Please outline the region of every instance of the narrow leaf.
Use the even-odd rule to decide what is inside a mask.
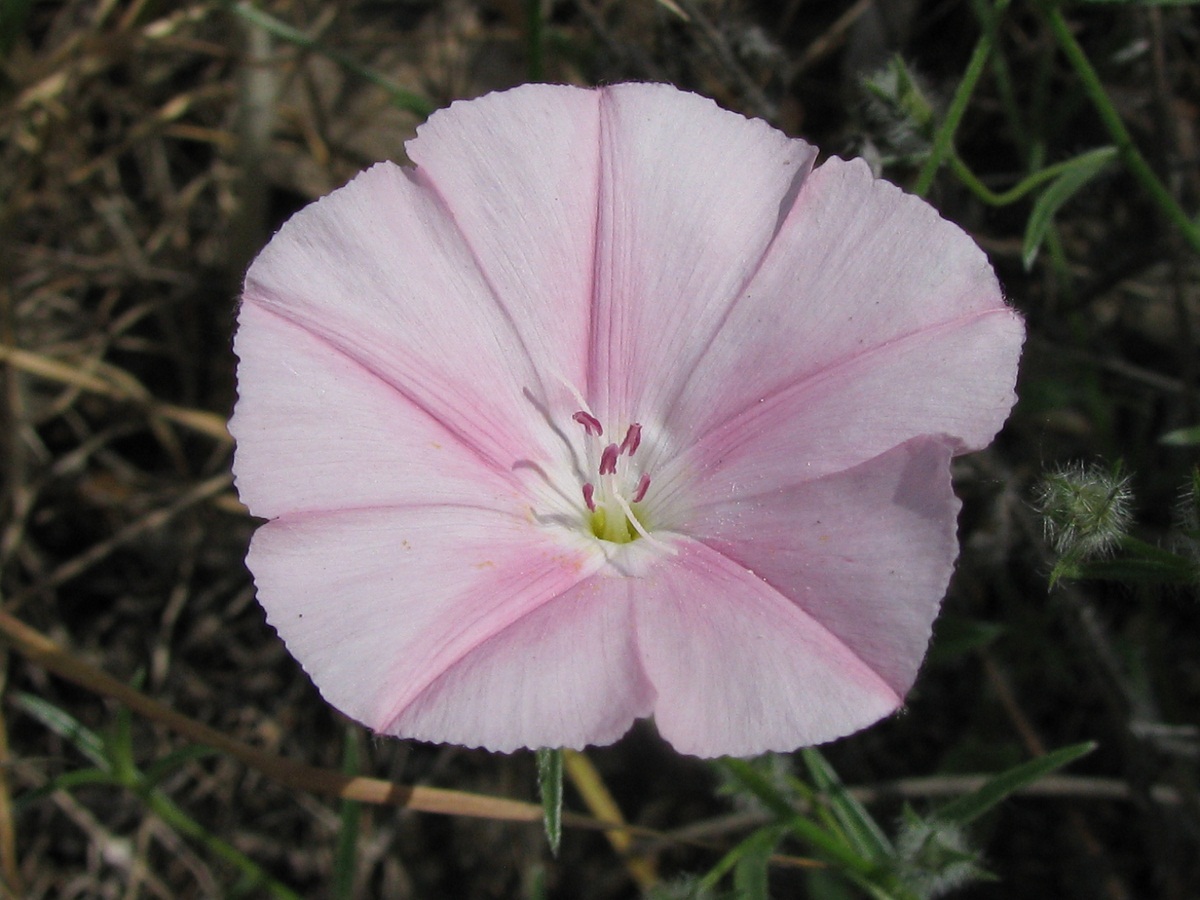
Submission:
[[[777,829],[761,829],[749,840],[743,843],[744,850],[737,862],[734,872],[734,891],[739,900],[769,900],[769,859],[783,832]]]
[[[1085,185],[1099,174],[1108,163],[1117,157],[1116,147],[1104,147],[1079,155],[1042,193],[1035,202],[1027,224],[1024,238],[1022,256],[1025,269],[1030,270],[1058,210]]]
[[[1094,4],[1123,5],[1136,7],[1141,6],[1185,6],[1199,4],[1200,0],[1082,0],[1082,2]]]
[[[786,826],[776,824],[762,827],[755,831],[726,853],[717,863],[696,885],[698,895],[703,896],[717,888],[723,878],[729,873],[736,870],[745,858],[761,856],[765,864],[774,848],[788,831]]]
[[[748,761],[734,758],[722,758],[716,762],[743,788],[759,800],[774,814],[785,819],[795,815],[796,811],[785,795],[780,791]]]
[[[536,751],[538,781],[545,831],[552,852],[556,857],[561,840],[562,823],[563,771],[563,753],[561,749],[541,748]]]
[[[801,753],[815,786],[821,791],[847,837],[858,853],[867,858],[882,862],[894,855],[894,848],[882,830],[863,806],[847,792],[843,783],[833,768],[820,752],[814,748],[806,748]]]
[[[33,0],[5,0],[0,6],[0,56],[6,56],[12,47],[24,32],[30,11],[33,5]]]
[[[1200,425],[1174,430],[1163,435],[1160,439],[1160,443],[1170,446],[1196,446],[1200,445]]]
[[[160,781],[179,768],[187,763],[218,754],[213,748],[201,745],[189,745],[169,753],[160,759],[152,763],[143,771],[142,784],[147,789],[156,787]]]
[[[340,826],[334,860],[332,894],[338,900],[348,900],[354,896],[354,882],[357,863],[361,809],[361,803],[351,800],[342,800],[339,806]],[[344,732],[342,768],[343,775],[358,776],[359,745],[357,726],[349,725]]]
[[[937,622],[934,639],[928,655],[928,662],[933,663],[946,663],[956,661],[970,653],[989,645],[1005,633],[1005,627],[997,623],[984,621],[962,616],[943,614]]]
[[[68,713],[37,696],[24,692],[17,692],[11,695],[16,705],[54,733],[73,744],[90,762],[107,772],[112,772],[111,762],[107,756],[102,738]]]
[[[935,812],[932,816],[945,821],[965,824],[979,817],[1013,793],[1054,771],[1090,753],[1097,746],[1093,741],[1062,748],[1031,761],[1018,765],[990,779],[976,791],[947,804]]]

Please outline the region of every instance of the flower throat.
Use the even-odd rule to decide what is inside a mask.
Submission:
[[[601,451],[597,480],[582,484],[582,493],[587,512],[586,522],[592,534],[599,539],[619,544],[628,543],[641,537],[648,537],[647,531],[639,518],[636,506],[645,496],[650,484],[650,477],[642,472],[630,491],[629,486],[633,476],[629,465],[641,442],[641,424],[635,423],[630,425],[621,443],[610,443]],[[589,437],[598,438],[603,436],[603,429],[599,420],[588,412],[578,411],[571,417],[583,427]]]

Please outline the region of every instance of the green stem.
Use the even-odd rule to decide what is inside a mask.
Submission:
[[[328,46],[245,1],[222,0],[223,4],[233,12],[276,37],[303,49],[311,50],[321,54],[356,75],[386,91],[395,105],[422,118],[432,114],[433,106],[427,99],[402,87],[376,70],[364,65],[349,55]]]
[[[1152,198],[1169,221],[1181,231],[1188,244],[1196,253],[1200,253],[1200,225],[1192,221],[1154,172],[1145,158],[1135,145],[1131,136],[1111,102],[1097,74],[1057,7],[1045,8],[1045,16],[1060,48],[1074,69],[1091,101],[1118,150],[1123,162]]]
[[[533,82],[544,81],[544,33],[542,0],[526,0],[528,71],[529,80]]]
[[[362,804],[352,800],[342,800],[339,806],[340,825],[334,858],[332,894],[338,900],[346,900],[353,897]],[[342,770],[343,774],[352,777],[359,775],[358,766],[359,746],[357,726],[347,725],[344,732]]]
[[[933,147],[919,175],[914,191],[917,196],[925,197],[943,160],[951,154],[954,135],[965,113],[974,90],[983,72],[992,48],[992,37],[986,29],[976,45],[962,80],[957,89],[945,118],[935,135]],[[995,8],[998,14],[1007,7],[1009,0],[999,0]]]
[[[995,52],[990,55],[989,61],[1002,106],[1017,144],[1027,153],[1030,141],[1007,60],[1003,52]],[[999,11],[994,8],[985,0],[972,0],[972,4],[985,35],[991,42],[994,49],[998,47],[998,33]]]
[[[153,790],[148,792],[142,792],[145,803],[156,815],[177,832],[200,842],[212,853],[233,866],[240,872],[246,884],[261,896],[265,893],[276,900],[300,900],[300,895],[272,877],[252,860],[232,846],[211,833],[177,806],[161,791]],[[138,785],[129,785],[137,791]]]
[[[995,193],[982,182],[967,166],[956,153],[952,153],[949,159],[949,164],[956,177],[983,203],[993,206],[1005,206],[1015,202],[1046,182],[1052,180],[1076,165],[1087,156],[1110,157],[1116,154],[1115,148],[1104,147],[1065,161],[1041,169],[1008,190],[1001,193]]]

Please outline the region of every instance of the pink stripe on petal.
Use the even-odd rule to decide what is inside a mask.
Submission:
[[[364,172],[342,188],[300,211],[286,223],[253,263],[246,277],[244,305],[261,305],[327,342],[331,347],[384,380],[421,407],[438,415],[443,424],[502,469],[551,442],[544,419],[527,395],[539,387],[540,377],[524,354],[518,337],[441,203],[408,172],[384,162]]]
[[[293,512],[436,503],[461,503],[517,512],[527,500],[512,473],[494,468],[429,414],[409,401],[388,384],[303,329],[259,307],[247,304],[241,311],[235,350],[239,356],[239,397],[229,427],[237,442],[234,470],[240,497],[254,515],[271,518]]]
[[[635,643],[630,594],[636,587],[635,580],[597,575],[562,594],[478,645],[427,687],[388,727],[388,731],[407,737],[482,746],[501,751],[547,746],[579,748],[612,743],[628,730],[636,718],[650,715],[655,693],[642,671]]]
[[[455,104],[432,115],[405,149],[431,188],[436,191],[543,377],[544,388],[552,394],[563,387],[556,379],[564,379],[586,391],[586,344],[594,257],[599,145],[599,92],[557,85],[535,84]]]
[[[589,577],[603,561],[593,545],[549,541],[543,529],[517,518],[466,507],[433,506],[419,509],[363,510],[277,519],[264,525],[255,535],[247,561],[269,621],[330,703],[354,718],[376,729],[387,729],[441,675],[497,635]]]
[[[920,437],[850,470],[818,479],[717,501],[699,508],[680,527],[727,558],[751,570],[833,634],[901,696],[908,691],[915,678],[958,553],[955,520],[960,505],[951,488],[950,446],[943,440]]]
[[[863,727],[896,710],[902,699],[843,643],[758,576],[702,544],[683,543],[677,556],[659,567],[639,592],[636,607],[638,641],[645,670],[657,693],[654,718],[659,731],[678,751],[708,757],[723,755],[748,756],[825,742]]]
[[[593,411],[606,421],[663,408],[666,399],[678,392],[731,303],[756,270],[780,223],[780,210],[806,176],[817,153],[808,143],[788,138],[762,121],[747,119],[720,109],[710,100],[663,85],[623,84],[601,89],[601,171],[596,240],[596,282],[591,321]]]
[[[1005,306],[997,280],[983,252],[963,230],[941,218],[932,206],[873,176],[861,159],[849,162],[834,158],[811,172],[756,275],[710,342],[680,393],[665,408],[667,428],[683,446],[771,396],[873,350],[989,314],[995,314],[996,339],[1003,344],[981,361],[953,358],[953,374],[943,373],[940,347],[931,346],[929,388],[941,390],[934,379],[968,376],[977,382],[1011,391],[1021,342],[1021,321]],[[848,418],[886,416],[869,396],[845,408],[821,430],[832,430]],[[979,421],[976,430],[988,434],[981,442],[971,436],[964,443],[979,447],[996,432],[1008,408]],[[980,399],[964,394],[969,409],[981,409]],[[900,440],[922,432],[920,424]]]
[[[1004,308],[921,332],[850,359],[809,380],[753,403],[707,435],[668,466],[655,472],[659,492],[674,509],[720,501],[730,496],[730,484],[739,492],[759,493],[851,468],[923,433],[947,435],[960,453],[987,445],[1003,423],[1016,397],[1012,388],[1024,330],[1018,317]]]

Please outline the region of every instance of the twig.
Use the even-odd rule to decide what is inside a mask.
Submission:
[[[211,727],[174,710],[78,658],[10,613],[0,609],[0,637],[33,663],[93,693],[113,699],[138,714],[172,730],[195,743],[213,748],[289,788],[339,799],[396,807],[418,812],[534,824],[541,824],[541,805],[488,795],[422,786],[409,786],[371,777],[346,775],[336,770],[324,769],[275,755],[243,743]],[[597,831],[622,831],[639,838],[670,841],[723,852],[729,848],[698,841],[683,841],[654,829],[603,820],[565,811],[562,819],[564,826]],[[771,865],[809,869],[826,867],[822,861],[777,853],[769,858]]]
[[[94,545],[84,552],[62,564],[45,577],[16,596],[14,600],[18,605],[29,597],[57,586],[75,577],[100,562],[119,547],[148,532],[162,527],[181,512],[224,491],[232,485],[232,476],[227,472],[205,480],[185,493],[168,506],[154,511],[127,525],[105,540]]]
[[[676,0],[679,6],[687,15],[690,20],[699,30],[722,65],[734,80],[738,89],[743,96],[752,115],[771,121],[777,112],[776,106],[772,104],[738,61],[724,36],[702,13],[692,0]]]
[[[224,418],[207,411],[186,408],[158,401],[136,380],[124,373],[118,385],[97,375],[56,359],[14,347],[0,345],[0,362],[32,375],[118,400],[133,402],[145,407],[153,414],[194,431],[204,434],[224,444],[231,444],[232,440],[226,428]],[[113,368],[97,362],[95,368],[112,377],[116,374]]]
[[[789,72],[790,77],[798,76],[824,59],[841,45],[851,27],[875,4],[877,0],[857,0],[857,2],[836,19],[825,32],[809,44]]]

